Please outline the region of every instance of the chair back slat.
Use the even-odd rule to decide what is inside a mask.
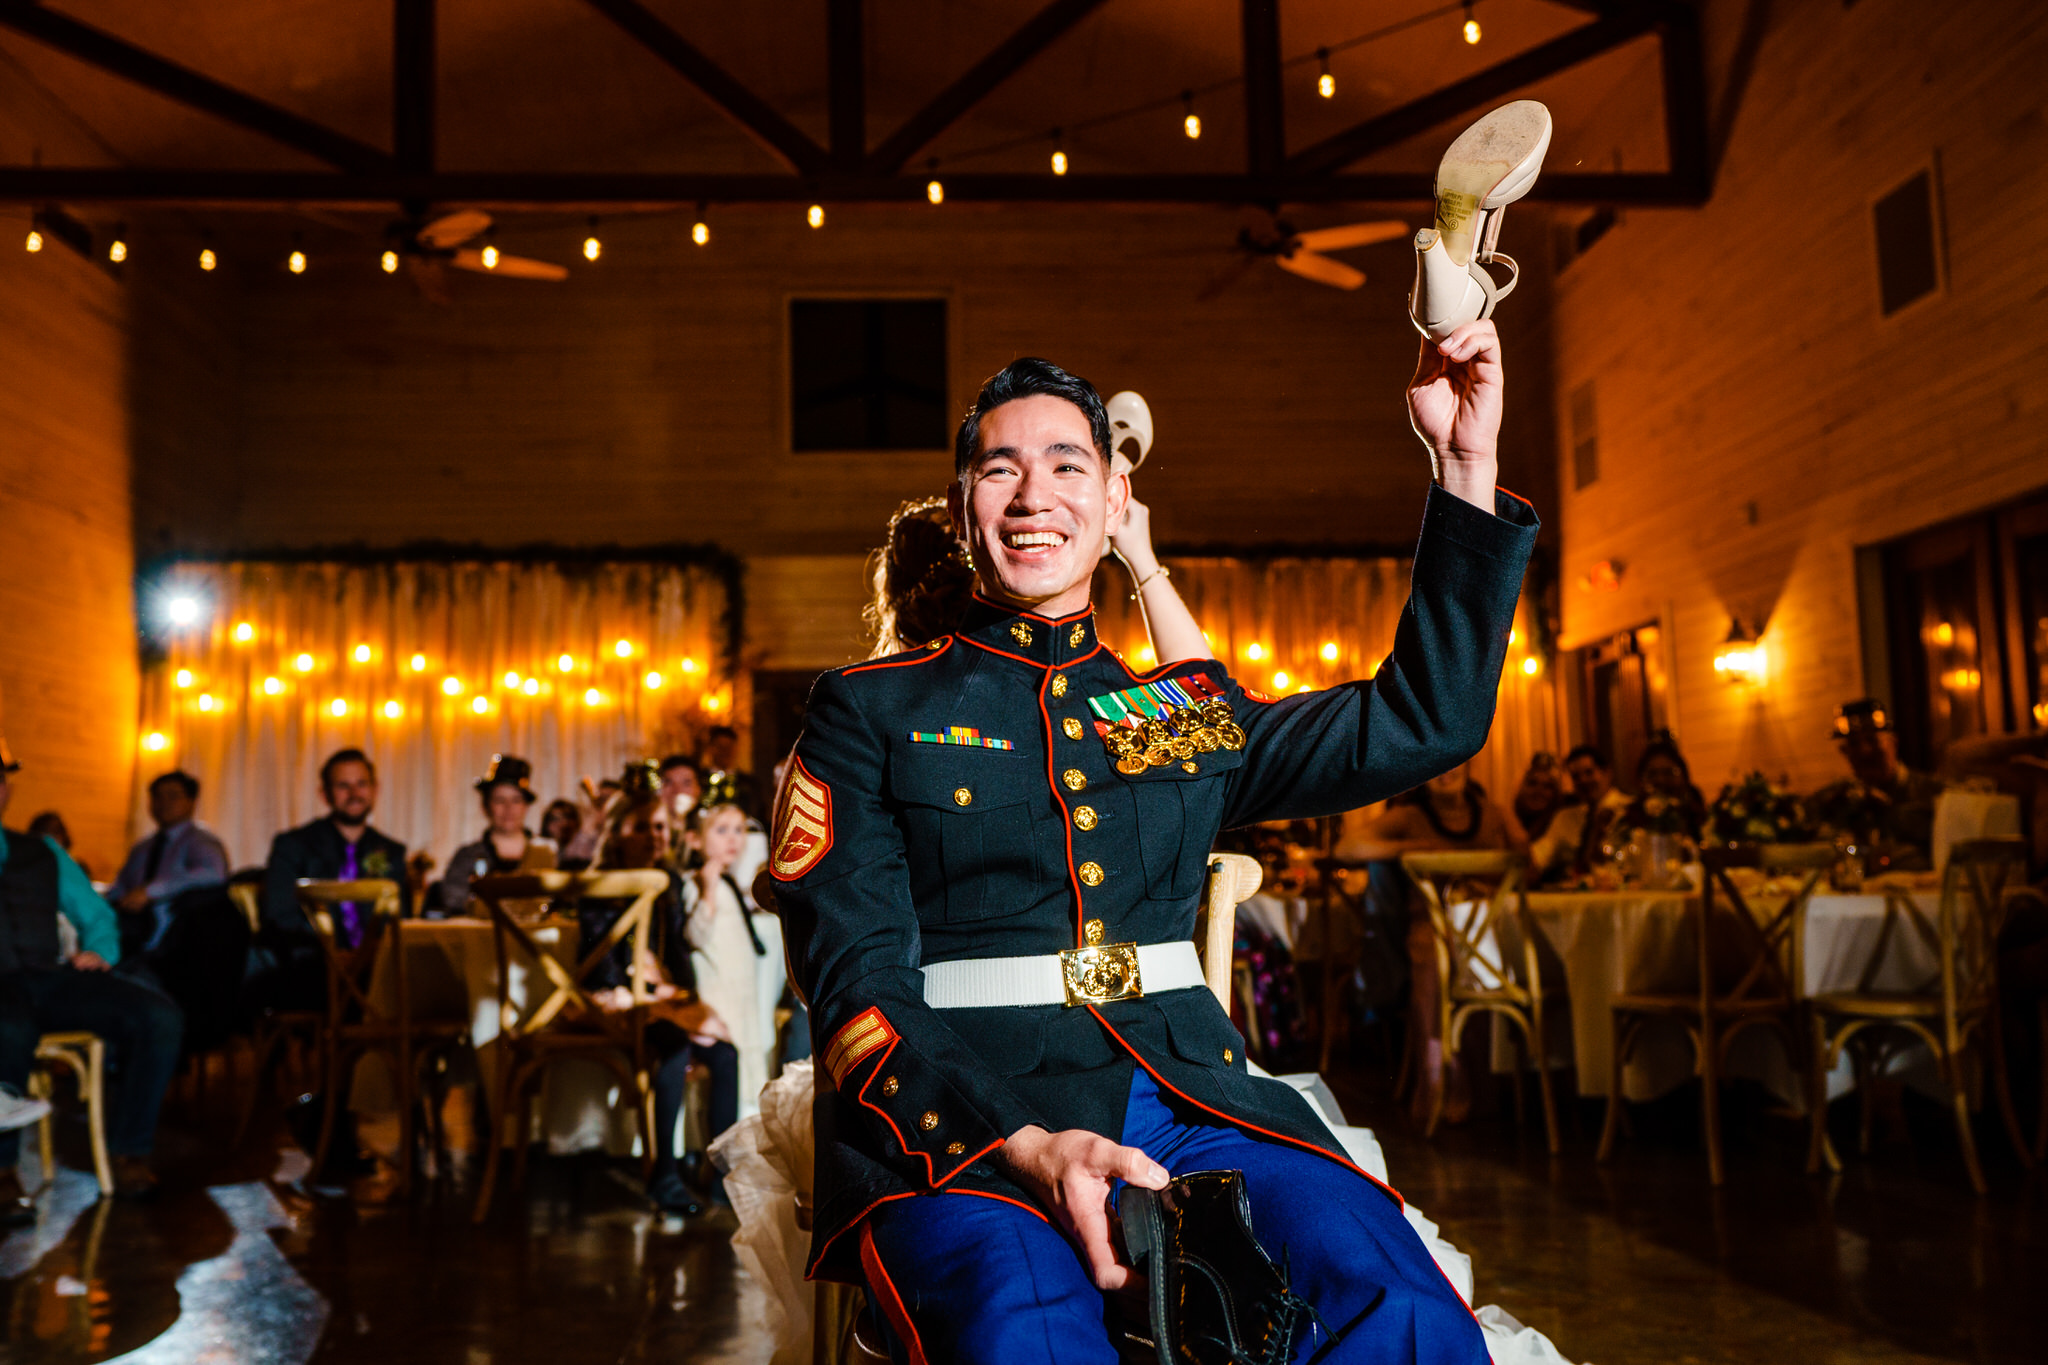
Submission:
[[[1945,1025],[1953,1048],[1971,1019],[1997,1007],[1997,941],[2003,926],[2008,886],[2024,882],[2028,851],[2026,841],[2019,838],[1990,838],[1964,841],[1952,847],[1943,875],[1939,917],[1940,973]]]
[[[1439,957],[1451,984],[1470,983],[1487,992],[1498,992],[1525,1004],[1539,984],[1533,953],[1525,952],[1521,964],[1512,964],[1499,929],[1512,919],[1525,946],[1533,944],[1520,857],[1507,851],[1447,851],[1403,854],[1400,862],[1423,896]],[[1461,902],[1472,906],[1470,914],[1461,924],[1450,909]]]
[[[1807,905],[1838,854],[1832,845],[1740,845],[1704,850],[1698,943],[1698,991],[1703,1014],[1718,1005],[1792,1002],[1799,994]],[[1752,902],[1731,873],[1738,868],[1754,869],[1767,877],[1802,874],[1793,889],[1774,910]]]
[[[1257,860],[1241,854],[1211,853],[1205,898],[1206,918],[1202,957],[1206,984],[1225,1011],[1229,1013],[1235,932],[1236,907],[1257,892],[1265,873]]]
[[[647,971],[654,904],[669,887],[668,874],[656,868],[587,872],[542,871],[488,876],[471,883],[472,895],[486,906],[493,925],[501,994],[500,1031],[513,1040],[543,1032],[565,1014],[614,1032],[638,1029],[636,1016],[613,1024],[616,1012],[602,1009],[583,984],[592,970],[624,941],[631,956],[628,975],[631,1003],[626,1015],[638,1016],[654,999],[654,983]],[[509,902],[536,900],[560,903],[590,900],[630,900],[603,937],[569,968],[537,942],[529,924],[506,908]],[[531,1001],[523,1014],[509,993],[509,967],[515,954],[536,967],[549,992],[542,1000]]]
[[[397,1015],[388,1015],[377,1007],[371,997],[371,976],[387,941],[395,943],[402,902],[400,885],[392,879],[300,879],[295,886],[297,898],[321,945],[326,966],[328,990],[327,1006],[330,1028],[346,1025],[352,1014],[360,1024],[402,1024],[409,1016],[409,993],[403,953],[395,954]],[[335,927],[339,906],[350,903],[357,905],[360,936],[355,944],[343,944]]]

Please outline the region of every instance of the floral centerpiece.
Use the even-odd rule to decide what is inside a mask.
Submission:
[[[1813,827],[1798,797],[1782,785],[1771,782],[1760,772],[1752,772],[1740,782],[1725,785],[1710,810],[1710,833],[1715,840],[1730,843],[1782,843],[1803,842],[1813,838]]]

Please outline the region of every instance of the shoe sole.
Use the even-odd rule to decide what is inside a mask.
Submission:
[[[1117,1197],[1117,1211],[1122,1223],[1126,1249],[1132,1267],[1147,1276],[1147,1301],[1149,1328],[1153,1333],[1153,1345],[1159,1365],[1176,1365],[1174,1345],[1171,1338],[1172,1313],[1167,1298],[1169,1278],[1153,1256],[1165,1243],[1165,1217],[1159,1192],[1127,1184]]]
[[[1546,106],[1534,100],[1518,100],[1491,111],[1461,133],[1443,155],[1436,178],[1437,227],[1453,260],[1462,266],[1469,264],[1482,217],[1524,197],[1535,184],[1552,137],[1552,119]]]

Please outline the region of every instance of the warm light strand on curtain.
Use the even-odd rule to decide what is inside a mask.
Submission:
[[[271,833],[319,814],[316,768],[328,752],[361,746],[379,763],[382,791],[375,823],[440,858],[475,835],[479,816],[470,784],[498,751],[532,760],[541,797],[573,796],[582,777],[611,777],[628,760],[694,747],[706,726],[732,717],[740,698],[718,663],[727,594],[718,574],[696,567],[632,562],[596,565],[393,562],[176,565],[166,579],[212,605],[209,617],[168,633],[164,657],[145,671],[140,731],[145,738],[137,786],[174,765],[188,768],[203,782],[202,816],[224,836],[238,865],[262,861]]]

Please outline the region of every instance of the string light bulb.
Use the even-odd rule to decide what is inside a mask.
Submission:
[[[427,660],[423,653],[414,653],[408,663],[412,672],[424,672],[427,667]]]
[[[308,258],[302,250],[294,249],[287,258],[287,267],[290,273],[301,276],[307,270]]]
[[[399,254],[394,250],[388,249],[381,254],[380,265],[384,273],[391,274],[396,273],[400,264]]]
[[[575,667],[575,661],[572,655],[566,652],[557,657],[556,665],[559,671],[565,673],[573,671]]]
[[[807,211],[807,222],[812,229],[820,229],[825,224],[825,213],[823,207],[818,204],[812,204]]]
[[[540,685],[536,678],[528,677],[522,683],[520,687],[522,694],[528,697],[536,697],[540,691]]]
[[[644,685],[650,691],[659,689],[663,684],[663,675],[658,671],[649,671],[644,677]]]
[[[217,256],[213,249],[209,247],[203,247],[198,257],[199,268],[204,272],[211,272],[216,269],[218,262]]]
[[[928,201],[934,206],[944,203],[944,188],[941,181],[935,178],[928,182],[926,189]]]
[[[109,261],[115,264],[124,263],[128,256],[129,249],[124,237],[124,227],[117,227],[116,234],[109,247],[108,254]]]
[[[157,731],[150,731],[142,738],[142,747],[146,750],[152,752],[159,752],[167,747],[168,741],[165,735]]]
[[[353,661],[360,664],[370,662],[373,656],[371,646],[366,643],[359,643],[352,652]]]
[[[1068,157],[1063,148],[1062,130],[1055,128],[1052,132],[1054,147],[1051,156],[1051,170],[1054,175],[1063,176],[1067,174],[1069,166]]]
[[[346,717],[349,710],[348,702],[340,697],[330,701],[329,709],[332,715],[337,719]]]
[[[276,696],[281,694],[284,689],[282,681],[273,675],[263,679],[262,690],[266,696]]]
[[[490,703],[486,697],[479,695],[472,699],[471,708],[474,713],[479,715],[488,714]]]
[[[190,669],[179,669],[174,676],[174,685],[179,689],[189,688],[193,682],[193,675]]]
[[[1253,642],[1246,647],[1245,656],[1250,661],[1257,662],[1264,658],[1265,652],[1263,645],[1257,642]]]
[[[1321,48],[1316,52],[1321,66],[1317,84],[1317,91],[1320,97],[1327,99],[1333,98],[1335,93],[1335,81],[1329,67],[1329,49]]]
[[[395,720],[400,719],[403,715],[403,706],[395,700],[388,700],[383,704],[382,713],[386,719]]]
[[[1328,641],[1323,644],[1320,651],[1320,657],[1324,662],[1333,663],[1339,659],[1339,644],[1334,641]]]
[[[495,270],[501,258],[498,248],[493,244],[487,243],[480,253],[481,264],[488,270]]]
[[[691,239],[696,246],[701,247],[708,245],[711,235],[707,219],[707,205],[701,201],[697,207],[696,217],[691,230]]]
[[[1276,671],[1272,678],[1272,684],[1276,692],[1285,690],[1291,683],[1290,675],[1284,671]]]
[[[582,245],[583,256],[587,261],[594,262],[600,258],[602,251],[602,244],[597,234],[598,226],[598,218],[593,216],[588,219],[588,233]]]
[[[1467,0],[1464,7],[1466,16],[1462,26],[1463,41],[1469,45],[1476,45],[1481,41],[1482,33],[1481,27],[1473,14],[1473,0]]]
[[[1532,655],[1524,658],[1521,665],[1522,672],[1527,676],[1533,677],[1539,674],[1542,666],[1540,660]]]
[[[616,656],[622,659],[631,658],[634,652],[634,646],[629,640],[622,638],[615,642],[614,649]]]
[[[294,666],[296,670],[302,673],[310,672],[314,668],[315,660],[311,654],[302,652],[297,655],[294,660]]]
[[[503,676],[503,684],[507,690],[516,690],[521,686],[522,680],[521,675],[515,671],[507,671]]]
[[[43,248],[45,239],[42,233],[38,228],[32,227],[27,234],[24,247],[29,254],[39,253]]]
[[[210,713],[215,709],[216,703],[215,698],[210,694],[203,693],[197,699],[197,705],[199,710],[204,713]]]
[[[586,690],[582,697],[586,706],[595,707],[601,704],[604,700],[603,695],[597,688],[593,687]]]
[[[463,689],[463,685],[460,679],[450,674],[442,680],[441,689],[444,695],[451,697],[459,695]]]
[[[255,632],[252,623],[244,621],[236,624],[231,635],[235,642],[244,644],[249,643],[254,639]]]
[[[680,660],[680,671],[686,674],[694,674],[698,668],[697,662],[694,658],[686,656]]]
[[[1186,137],[1191,140],[1198,140],[1202,133],[1201,119],[1194,109],[1194,96],[1192,90],[1183,93],[1185,112],[1183,122],[1183,130]]]

